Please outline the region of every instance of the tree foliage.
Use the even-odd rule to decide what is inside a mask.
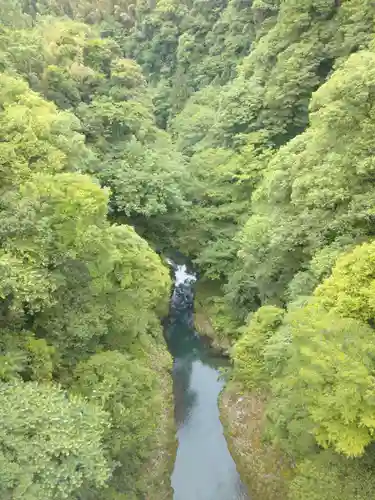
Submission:
[[[152,370],[144,364],[139,365],[130,357],[114,350],[97,354],[77,366],[75,373],[76,382],[75,387],[77,391],[104,408],[109,414],[111,418],[111,426],[107,431],[104,437],[104,442],[112,458],[122,464],[115,469],[110,486],[118,492],[136,497],[142,496],[142,491],[137,485],[137,480],[143,473],[142,469],[156,443],[155,437],[156,417],[160,412],[161,403],[158,391],[158,382]]]
[[[82,487],[102,487],[110,475],[110,469],[104,454],[101,440],[108,424],[107,415],[99,408],[77,397],[68,398],[62,390],[49,385],[42,385],[32,382],[25,383],[1,383],[0,391],[1,411],[0,456],[1,465],[0,480],[0,490],[3,499],[45,499],[62,500],[77,494]]]
[[[151,416],[162,417],[160,375],[149,362],[149,355],[160,341],[160,317],[166,313],[170,283],[168,272],[140,234],[161,249],[174,246],[193,260],[206,280],[223,285],[219,294],[209,299],[223,333],[232,341],[233,377],[249,390],[262,389],[268,396],[268,436],[297,462],[289,493],[290,500],[371,498],[373,462],[374,309],[373,302],[374,251],[373,164],[375,57],[374,31],[375,9],[372,0],[191,0],[121,1],[53,0],[18,1],[0,0],[0,352],[1,396],[4,400],[3,462],[0,489],[4,498],[142,498],[148,494],[141,478],[156,442],[157,428]],[[52,433],[53,453],[48,456],[43,428]],[[75,432],[70,422],[79,414],[83,419]],[[20,444],[12,452],[7,440]]]
[[[282,323],[284,314],[284,310],[271,306],[263,306],[256,311],[250,318],[246,327],[244,327],[240,338],[235,344],[232,355],[234,362],[233,377],[238,380],[249,390],[260,387],[265,384],[269,384],[273,374],[267,358],[267,352],[274,341],[273,338],[278,328]]]
[[[158,372],[149,367],[149,356],[161,341],[160,317],[165,314],[169,298],[170,276],[159,257],[130,225],[109,223],[109,212],[147,218],[179,209],[185,204],[181,193],[182,163],[165,133],[157,129],[146,83],[138,64],[125,58],[114,39],[99,37],[99,28],[74,20],[38,17],[39,14],[77,14],[77,18],[88,21],[75,10],[78,5],[72,2],[59,5],[37,2],[26,6],[23,19],[16,6],[2,22],[0,41],[1,79],[0,88],[0,120],[2,131],[0,146],[0,391],[2,415],[0,492],[4,499],[118,498],[129,493],[140,497],[147,494],[148,483],[142,477],[143,471],[159,443],[157,437],[159,426],[145,416],[161,414],[161,379],[165,364]],[[89,382],[90,370],[97,370],[112,397],[97,397]],[[111,390],[111,381],[117,376],[118,380]]]

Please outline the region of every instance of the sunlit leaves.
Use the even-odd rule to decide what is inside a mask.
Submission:
[[[289,358],[281,376],[273,382],[274,400],[271,404],[270,414],[277,428],[284,428],[291,443],[299,437],[295,430],[302,416],[309,424],[298,432],[309,432],[314,436],[318,444],[326,448],[331,447],[337,451],[349,456],[357,456],[363,454],[365,447],[371,442],[375,423],[369,416],[373,414],[375,401],[371,395],[375,383],[373,363],[375,348],[372,331],[367,325],[351,319],[343,319],[333,313],[326,312],[316,304],[312,303],[304,308],[291,313],[285,318],[286,326],[292,339]],[[281,426],[282,415],[289,416]]]
[[[263,306],[249,319],[248,323],[242,330],[240,339],[236,343],[233,349],[232,354],[234,365],[233,376],[235,380],[239,380],[248,389],[259,388],[265,384],[269,384],[272,373],[267,365],[267,346],[269,342],[282,322],[284,314],[284,310],[271,306]]]

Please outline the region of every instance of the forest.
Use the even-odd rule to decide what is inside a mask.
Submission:
[[[172,279],[163,257],[171,248],[183,252],[199,270],[202,304],[210,312],[217,335],[231,344],[232,378],[246,392],[260,391],[267,402],[265,440],[279,449],[292,465],[287,500],[368,500],[375,499],[375,3],[371,0],[134,0],[0,0],[0,495],[3,500],[106,500],[159,499],[163,470],[145,474],[165,446],[170,396],[170,358],[164,344],[161,321],[167,315]]]

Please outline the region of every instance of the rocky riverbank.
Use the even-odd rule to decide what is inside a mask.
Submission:
[[[253,500],[280,500],[286,498],[288,484],[292,476],[292,470],[287,461],[278,450],[263,440],[263,433],[265,422],[265,398],[259,393],[243,393],[240,386],[236,384],[228,383],[221,394],[220,399],[220,407],[221,417],[228,445],[242,479],[247,486]]]
[[[263,439],[265,423],[265,414],[266,398],[260,392],[246,393],[239,384],[228,382],[221,394],[219,403],[221,418],[229,448],[238,470],[251,495],[252,500],[280,500],[286,498],[289,482],[292,476],[292,468],[281,452]],[[213,346],[229,356],[231,347],[237,336],[238,326],[232,319],[213,283],[198,283],[196,289],[194,316],[195,327],[198,333],[204,337],[208,337]]]

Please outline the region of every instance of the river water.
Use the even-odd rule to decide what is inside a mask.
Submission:
[[[225,364],[225,360],[214,353],[203,339],[196,334],[193,323],[193,284],[196,277],[186,269],[185,265],[175,265],[175,287],[171,302],[169,322],[166,329],[166,337],[169,349],[174,359],[173,372],[175,407],[175,417],[177,429],[178,448],[171,480],[174,493],[174,500],[249,500],[245,488],[241,481],[234,462],[229,452],[219,417],[218,396],[223,386],[219,370]]]

